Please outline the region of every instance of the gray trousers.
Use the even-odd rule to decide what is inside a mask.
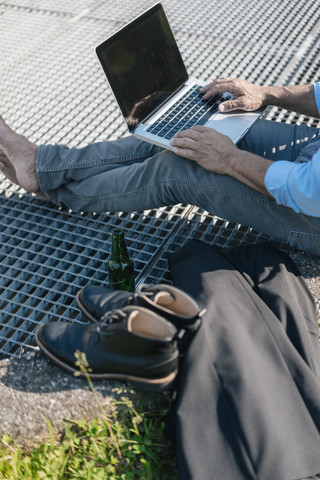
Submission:
[[[56,205],[63,205],[75,211],[103,212],[130,211],[139,211],[182,203],[196,205],[212,214],[228,220],[252,227],[261,232],[279,239],[308,252],[320,255],[320,218],[295,213],[292,209],[277,205],[275,201],[246,186],[229,176],[211,173],[191,161],[130,136],[116,141],[109,141],[92,144],[80,149],[57,145],[41,145],[38,151],[37,162],[37,172],[41,189]],[[273,160],[308,161],[320,146],[319,130],[310,127],[283,124],[259,119],[240,144],[240,148]]]

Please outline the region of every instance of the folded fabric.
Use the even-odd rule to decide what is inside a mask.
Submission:
[[[191,343],[182,366],[174,415],[178,449],[180,480],[252,480],[295,480],[320,473],[320,383],[319,379],[320,363],[318,328],[314,301],[296,266],[289,257],[270,244],[242,246],[232,249],[215,249],[192,239],[169,259],[173,283],[194,297],[201,307],[207,308],[201,327]]]

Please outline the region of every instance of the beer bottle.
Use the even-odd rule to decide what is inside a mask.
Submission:
[[[133,260],[129,256],[126,246],[124,233],[121,228],[117,228],[113,231],[112,238],[112,251],[110,259],[108,263],[109,282],[110,288],[118,290],[134,291],[135,287],[134,270]]]

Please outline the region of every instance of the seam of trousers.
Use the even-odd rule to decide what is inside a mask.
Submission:
[[[78,199],[76,198],[86,199],[90,198],[95,199],[105,199],[124,198],[128,197],[133,194],[158,187],[159,186],[172,184],[174,186],[179,183],[188,187],[195,187],[200,190],[207,191],[212,194],[223,193],[236,198],[241,198],[256,201],[254,202],[265,204],[276,204],[276,202],[270,198],[257,196],[253,194],[247,193],[236,192],[226,189],[209,185],[202,185],[197,182],[187,181],[179,179],[172,178],[167,180],[160,180],[156,182],[151,183],[142,187],[138,189],[133,190],[125,194],[103,195],[96,196],[94,195],[88,195],[84,196],[78,195],[70,195],[64,196],[64,199]],[[282,208],[287,209],[289,208],[282,205],[277,205],[277,208]],[[179,202],[185,203],[185,199],[180,199]],[[81,183],[81,179],[80,181],[74,181],[74,183]],[[54,190],[58,190],[60,187],[59,187]]]
[[[125,162],[130,162],[134,160],[144,159],[149,158],[159,153],[163,150],[160,148],[150,152],[143,153],[139,153],[135,155],[130,155],[115,157],[111,159],[104,159],[100,161],[90,162],[78,164],[74,164],[70,165],[68,163],[54,167],[44,167],[40,166],[41,162],[41,159],[44,154],[43,150],[46,148],[53,147],[50,145],[40,145],[38,150],[37,159],[37,172],[42,173],[51,173],[60,171],[71,170],[78,170],[84,168],[88,168],[96,166],[100,166],[114,164],[125,164]],[[71,152],[72,148],[65,147]]]

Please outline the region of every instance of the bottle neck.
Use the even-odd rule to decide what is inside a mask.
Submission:
[[[129,257],[125,242],[124,234],[122,230],[120,229],[116,229],[113,233],[113,239],[112,248],[111,259],[114,260],[121,258],[123,260],[129,259]]]

